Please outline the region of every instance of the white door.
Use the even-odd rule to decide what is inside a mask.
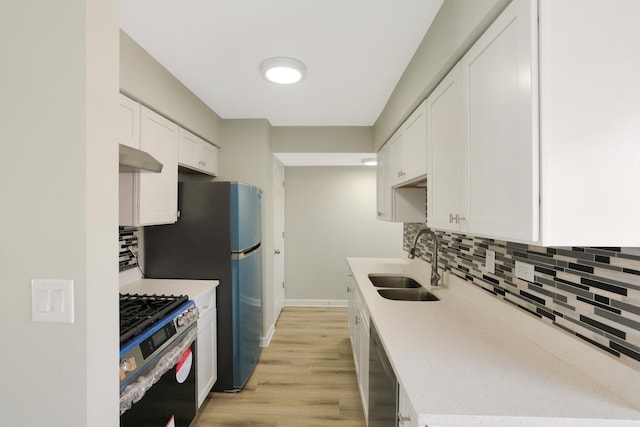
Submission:
[[[284,305],[285,294],[284,289],[285,265],[284,251],[285,213],[285,190],[284,186],[285,178],[285,171],[284,167],[275,157],[273,160],[273,181],[274,219],[273,235],[274,246],[273,266],[274,306],[274,319],[277,319]]]

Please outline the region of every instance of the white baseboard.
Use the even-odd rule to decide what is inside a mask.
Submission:
[[[329,300],[307,299],[285,299],[285,306],[288,307],[348,307],[348,300]]]
[[[261,347],[268,347],[273,336],[275,332],[275,323],[270,327],[266,337],[261,337]]]

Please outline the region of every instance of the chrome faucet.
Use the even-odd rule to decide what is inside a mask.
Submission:
[[[441,277],[438,271],[438,250],[439,242],[436,234],[429,228],[424,228],[417,233],[415,237],[412,245],[409,251],[408,258],[412,259],[416,258],[415,257],[416,246],[419,239],[423,234],[427,234],[430,236],[434,243],[433,260],[431,272],[431,286],[438,286]]]

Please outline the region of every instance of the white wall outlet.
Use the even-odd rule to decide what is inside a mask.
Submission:
[[[55,279],[32,279],[32,321],[37,322],[49,322],[74,323],[74,307],[73,280]]]
[[[491,250],[487,250],[486,253],[485,265],[485,269],[487,273],[494,274],[495,272],[495,252]]]
[[[530,282],[535,282],[534,273],[534,266],[520,261],[515,261],[515,273],[516,277]]]

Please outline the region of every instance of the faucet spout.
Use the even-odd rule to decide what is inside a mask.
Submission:
[[[422,235],[426,234],[430,237],[433,242],[434,246],[433,254],[433,258],[430,281],[432,286],[438,286],[441,276],[438,272],[438,254],[439,242],[437,236],[434,231],[429,228],[424,228],[419,231],[416,235],[409,251],[408,258],[413,259],[415,258],[415,254],[417,243],[419,239]]]

